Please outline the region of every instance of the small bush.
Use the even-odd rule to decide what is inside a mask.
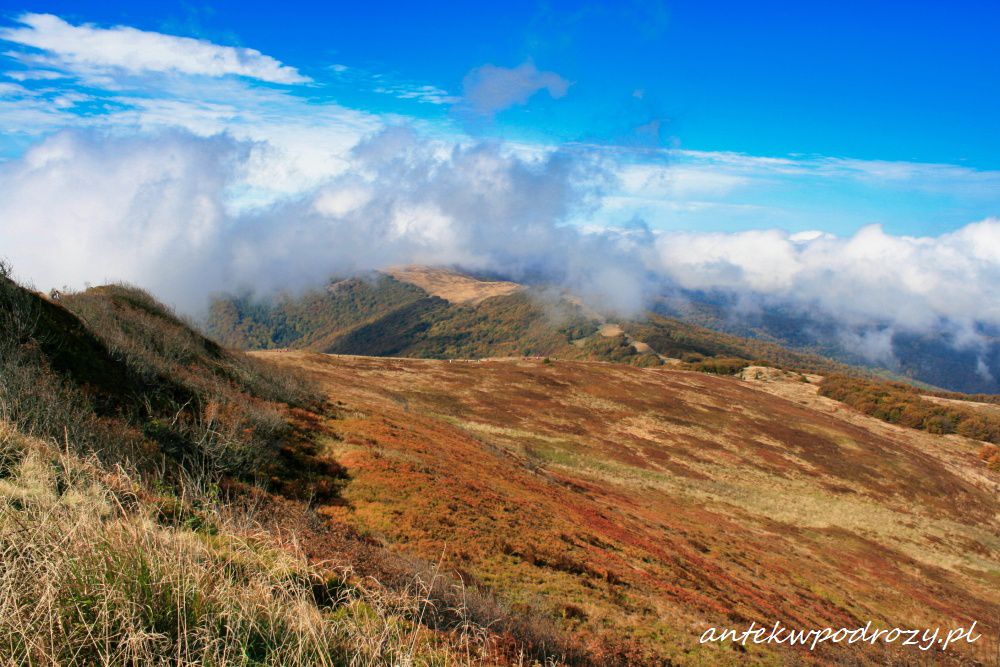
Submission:
[[[979,458],[985,462],[991,469],[1000,471],[1000,448],[992,444],[985,444],[980,450],[978,454]]]
[[[688,368],[695,371],[723,375],[737,375],[752,363],[748,360],[737,358],[723,358],[708,358],[689,364]]]

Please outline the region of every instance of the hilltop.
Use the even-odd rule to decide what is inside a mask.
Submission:
[[[331,282],[326,288],[268,299],[241,296],[219,297],[212,303],[207,329],[225,344],[242,349],[290,348],[329,353],[448,359],[526,356],[613,361],[642,366],[678,364],[725,373],[735,373],[755,360],[772,365],[793,367],[803,371],[856,372],[849,367],[818,355],[793,351],[775,343],[730,335],[652,313],[626,320],[599,314],[571,294],[504,281],[484,280],[441,268],[409,267]]]
[[[489,298],[511,294],[522,290],[523,286],[513,282],[478,279],[453,271],[432,267],[410,265],[386,269],[385,273],[398,281],[419,287],[429,294],[445,300],[453,304],[466,304],[474,306]]]

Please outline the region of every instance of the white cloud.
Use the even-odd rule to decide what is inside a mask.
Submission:
[[[844,328],[837,331],[837,338],[840,345],[845,349],[854,352],[869,362],[891,368],[897,363],[893,342],[894,329],[890,328],[856,330]]]
[[[787,238],[794,243],[806,243],[824,238],[827,239],[832,239],[836,237],[820,230],[808,230],[792,234]]]
[[[338,81],[356,88],[363,88],[381,95],[387,95],[403,100],[410,100],[422,103],[438,105],[452,105],[460,102],[461,98],[452,95],[446,90],[434,85],[404,80],[393,74],[378,72],[374,72],[358,67],[351,67],[341,64],[333,64],[328,68],[333,74],[334,78]]]
[[[0,166],[0,247],[19,273],[44,288],[123,279],[141,284],[189,311],[198,310],[212,291],[246,286],[266,290],[319,284],[333,273],[363,270],[404,262],[454,263],[515,273],[548,268],[562,276],[585,275],[590,262],[584,249],[570,255],[565,250],[580,241],[579,233],[559,226],[576,208],[586,204],[586,166],[560,153],[530,163],[509,155],[495,145],[480,144],[443,150],[438,142],[423,140],[409,130],[397,128],[382,132],[349,152],[350,169],[301,197],[247,213],[229,206],[233,190],[246,186],[263,146],[225,136],[201,137],[180,130],[125,136],[69,131],[44,140],[19,159]]]
[[[66,74],[49,70],[29,70],[8,71],[3,74],[7,77],[18,81],[47,80],[56,80],[68,78]]]
[[[659,198],[676,200],[709,196],[723,196],[751,183],[751,179],[744,175],[727,173],[723,170],[682,164],[661,165],[653,164],[630,164],[622,167],[619,171],[623,191],[628,195],[649,198]]]
[[[641,307],[645,295],[666,285],[741,295],[746,303],[787,304],[840,323],[848,331],[930,331],[947,322],[959,339],[975,345],[977,322],[1000,327],[1000,303],[993,292],[1000,279],[1000,219],[987,219],[935,237],[895,236],[874,225],[845,238],[819,232],[792,234],[772,229],[733,233],[655,232],[638,223],[626,229],[580,228],[566,223],[592,214],[614,182],[588,152],[552,151],[523,158],[497,144],[457,144],[423,138],[404,128],[379,132],[343,154],[344,165],[294,198],[253,210],[232,205],[289,164],[272,144],[223,136],[201,137],[180,130],[128,136],[65,132],[40,143],[23,156],[0,167],[0,246],[23,275],[46,287],[118,279],[136,281],[191,309],[201,304],[208,291],[255,285],[265,290],[319,284],[331,274],[407,262],[455,264],[505,273],[512,277],[543,276],[626,312]],[[885,334],[859,333],[856,343],[873,351],[884,348]]]
[[[881,324],[912,332],[931,331],[944,319],[970,331],[978,321],[1000,327],[1000,302],[994,294],[994,286],[1000,283],[1000,219],[992,218],[934,237],[893,236],[878,226],[865,227],[846,239],[826,234],[791,235],[777,230],[725,234],[665,233],[657,236],[656,270],[686,288],[751,294],[770,301],[797,305],[805,310],[835,319],[846,327]]]
[[[32,92],[19,84],[3,82],[0,82],[0,98],[11,98],[30,97],[35,95]]]
[[[122,278],[155,287],[188,307],[200,299],[191,296],[221,279],[222,269],[209,260],[217,255],[227,221],[220,195],[238,162],[245,156],[246,148],[224,138],[198,139],[186,133],[171,133],[155,137],[111,139],[66,131],[32,148],[20,160],[0,166],[0,197],[6,203],[0,217],[0,246],[21,275],[45,287],[99,283]]]
[[[816,178],[831,181],[852,181],[889,187],[972,196],[995,192],[1000,185],[1000,171],[980,170],[968,167],[947,164],[855,159],[821,156],[763,157],[731,152],[713,152],[686,150],[676,150],[669,153],[675,160],[674,165],[692,169],[709,171],[722,177],[741,178],[745,184],[752,183],[758,185],[768,180]]]
[[[326,187],[316,197],[313,203],[314,211],[323,216],[334,218],[342,218],[349,215],[367,205],[373,199],[373,194],[367,185],[359,179],[346,179],[339,184]]]
[[[526,62],[514,68],[506,68],[488,64],[479,67],[469,72],[464,79],[463,86],[465,102],[473,112],[487,117],[512,106],[525,104],[533,95],[542,90],[546,90],[550,96],[557,99],[566,95],[571,82],[551,71],[539,71],[532,62]]]
[[[407,84],[387,84],[374,87],[373,92],[390,95],[400,99],[411,100],[438,105],[448,105],[458,103],[461,99],[451,95],[445,90],[431,85]]]
[[[151,72],[170,72],[191,75],[220,76],[235,75],[273,83],[300,84],[310,81],[295,69],[254,49],[216,45],[208,41],[141,30],[126,26],[103,28],[91,24],[73,25],[54,15],[27,13],[17,19],[19,26],[0,30],[0,39],[43,51],[49,55],[49,63],[69,70],[110,69],[136,74]]]

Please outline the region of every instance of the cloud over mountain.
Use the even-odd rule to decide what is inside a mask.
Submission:
[[[987,219],[935,237],[895,236],[874,225],[847,237],[770,230],[727,233],[653,231],[640,222],[626,228],[585,228],[572,222],[591,214],[616,184],[615,170],[589,152],[568,149],[521,154],[491,142],[454,144],[398,127],[386,129],[357,144],[346,157],[347,166],[314,188],[260,208],[233,208],[233,199],[259,171],[261,144],[221,136],[201,137],[182,130],[126,136],[69,130],[44,140],[20,158],[0,166],[2,250],[22,275],[45,287],[122,279],[137,282],[194,312],[210,291],[251,287],[263,290],[294,289],[320,283],[332,274],[362,271],[399,263],[454,264],[523,279],[544,279],[575,289],[599,304],[630,313],[642,307],[650,293],[674,287],[736,294],[745,308],[781,304],[835,320],[852,333],[859,346],[885,353],[885,329],[924,332],[946,328],[959,345],[976,346],[983,326],[1000,328],[1000,304],[992,290],[1000,281],[1000,219]]]
[[[1000,325],[1000,304],[989,288],[1000,280],[1000,220],[993,217],[936,237],[893,236],[874,224],[845,239],[826,235],[804,237],[773,230],[724,234],[670,233],[659,235],[656,242],[659,262],[664,272],[685,288],[745,291],[811,304],[855,324],[883,318],[906,328],[922,329],[942,318],[980,320]]]

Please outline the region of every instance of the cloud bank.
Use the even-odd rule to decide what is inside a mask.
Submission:
[[[41,142],[20,158],[0,166],[0,253],[13,261],[18,272],[44,288],[121,279],[139,283],[193,313],[212,291],[252,288],[267,291],[318,285],[332,275],[369,270],[404,262],[451,265],[502,273],[513,278],[548,280],[580,292],[601,306],[628,313],[641,308],[652,293],[673,288],[736,294],[749,302],[785,304],[835,319],[850,330],[880,327],[919,332],[947,325],[973,343],[983,325],[1000,328],[1000,302],[993,290],[1000,282],[1000,220],[992,217],[934,237],[897,236],[871,225],[848,237],[768,230],[728,233],[652,231],[640,221],[622,228],[585,228],[573,222],[590,216],[617,185],[616,172],[589,152],[566,149],[524,154],[495,143],[452,144],[397,126],[376,133],[350,150],[345,168],[313,188],[264,207],[235,209],[231,199],[260,171],[261,144],[224,135],[205,137],[178,130],[125,136],[69,130]],[[860,343],[878,350],[879,341],[870,337]]]
[[[994,286],[1000,284],[1000,219],[990,218],[935,237],[893,236],[877,225],[862,228],[851,237],[840,238],[825,234],[793,235],[774,230],[723,234],[676,233],[659,235],[655,242],[659,266],[676,284],[689,289],[755,293],[836,316],[842,323],[854,327],[881,321],[912,332],[928,330],[945,319],[970,325],[976,321],[1000,325],[1000,301],[994,293]]]
[[[586,238],[561,222],[592,203],[604,174],[586,159],[557,151],[528,160],[508,154],[497,144],[450,145],[420,138],[411,130],[392,127],[357,145],[349,155],[350,167],[307,193],[242,213],[230,206],[232,196],[258,174],[261,145],[223,135],[204,138],[181,130],[124,136],[84,131],[65,131],[41,142],[16,160],[0,166],[0,197],[6,202],[0,214],[0,254],[7,256],[20,274],[44,288],[124,279],[146,286],[190,312],[198,309],[211,291],[246,288],[270,290],[316,285],[336,273],[362,271],[407,261],[453,264],[523,274],[557,267],[565,275],[586,268],[585,259],[559,249]]]

